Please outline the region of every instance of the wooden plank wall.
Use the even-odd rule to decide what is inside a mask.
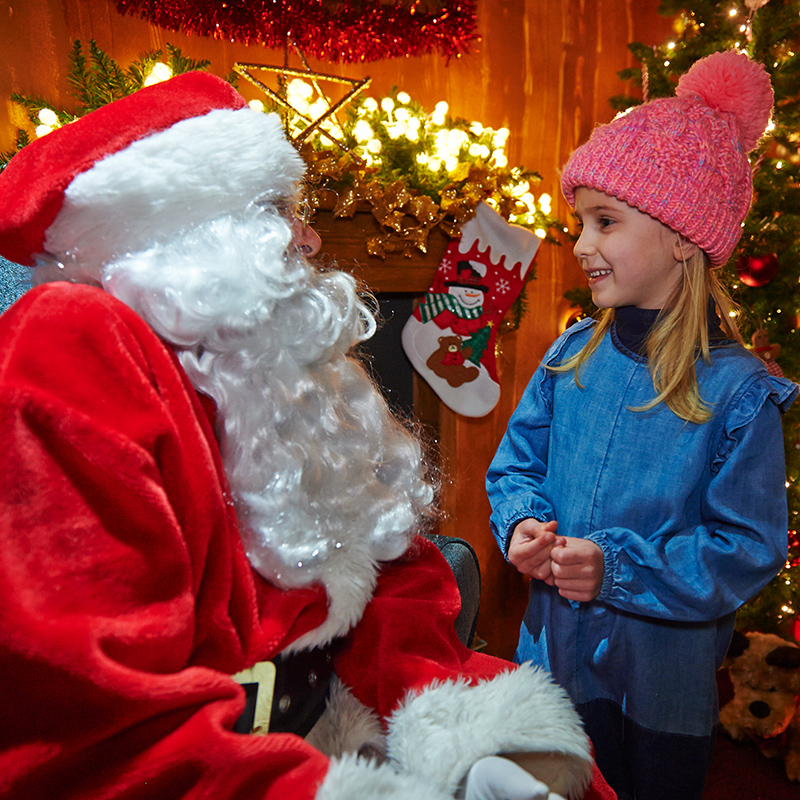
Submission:
[[[509,161],[537,171],[544,177],[539,190],[548,192],[555,200],[556,213],[566,220],[569,216],[558,191],[558,171],[572,149],[587,137],[594,124],[612,118],[608,97],[631,89],[618,80],[615,72],[634,63],[626,44],[635,40],[656,44],[667,38],[671,22],[657,15],[658,0],[478,0],[480,42],[472,54],[448,62],[435,55],[347,66],[312,63],[320,71],[357,78],[372,76],[369,93],[380,97],[396,85],[431,109],[440,99],[448,101],[451,113],[495,128],[508,127],[511,133],[508,145]],[[489,511],[483,488],[484,474],[511,413],[545,349],[562,328],[567,311],[563,291],[579,283],[582,277],[568,247],[544,246],[537,261],[537,276],[529,291],[529,310],[519,331],[502,339],[499,362],[502,384],[501,402],[489,416],[478,420],[459,417],[443,406],[437,409],[445,469],[443,533],[462,536],[474,544],[482,564],[484,586],[478,632],[493,653],[509,657],[513,652],[526,589],[521,578],[503,561],[489,533],[487,521]],[[214,73],[227,75],[235,61],[282,64],[283,53],[232,43],[181,35],[158,29],[138,19],[120,16],[109,0],[0,0],[0,149],[10,149],[21,114],[8,100],[11,92],[40,96],[67,107],[72,103],[67,80],[67,56],[73,40],[94,38],[103,50],[124,65],[141,53],[173,43],[191,58],[209,58]],[[259,96],[255,88],[243,83],[240,88],[248,99]]]

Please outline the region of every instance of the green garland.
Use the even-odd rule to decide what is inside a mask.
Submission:
[[[479,201],[488,201],[506,220],[529,228],[542,238],[556,245],[563,225],[551,215],[550,200],[545,194],[536,199],[532,193],[541,180],[540,175],[520,167],[508,167],[504,152],[508,130],[496,130],[448,114],[444,102],[429,113],[405,92],[395,89],[385,98],[360,97],[343,111],[343,119],[329,122],[341,147],[319,132],[303,144],[300,150],[308,166],[305,191],[311,210],[329,209],[338,217],[349,217],[359,211],[372,212],[380,232],[366,240],[367,254],[383,257],[392,252],[408,256],[427,251],[428,235],[437,227],[450,237],[458,235],[460,225],[471,217]],[[193,61],[168,43],[163,51],[146,52],[124,69],[90,40],[87,55],[78,39],[69,54],[70,69],[68,80],[77,104],[68,110],[58,108],[43,98],[14,94],[10,99],[23,107],[38,136],[146,86],[155,67],[166,62],[168,75],[209,68],[209,61]],[[302,132],[308,120],[282,107],[265,109],[281,113],[289,136]],[[291,106],[318,90],[302,81],[293,81],[283,87]],[[525,310],[524,289],[504,321],[503,330],[517,329]],[[18,130],[15,151],[0,153],[0,170],[32,139],[28,131]],[[239,76],[233,72],[225,78],[236,87]],[[314,102],[327,102],[327,98],[313,97]],[[535,277],[535,270],[530,269],[528,279]]]

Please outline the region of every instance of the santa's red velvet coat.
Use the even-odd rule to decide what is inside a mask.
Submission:
[[[325,620],[327,600],[322,587],[280,590],[255,574],[245,557],[211,422],[212,404],[195,392],[174,354],[133,311],[98,288],[57,283],[32,290],[0,318],[0,740],[0,798],[257,798],[368,797],[378,794],[383,772],[346,759],[335,762],[293,734],[241,735],[229,731],[245,705],[243,690],[229,675],[272,657]],[[431,544],[419,539],[406,555],[381,567],[377,591],[335,661],[338,680],[386,726],[397,772],[411,776],[394,797],[447,797],[466,760],[488,753],[532,749],[580,752],[549,703],[527,705],[542,683],[542,675],[469,650],[458,642],[452,627],[459,605],[457,589],[445,561]],[[598,777],[587,796],[613,796]],[[577,765],[574,787],[585,781]]]

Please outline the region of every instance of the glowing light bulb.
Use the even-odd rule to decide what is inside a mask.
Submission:
[[[396,98],[398,103],[405,105],[409,103],[411,99],[408,93],[402,91],[397,94]]]
[[[441,159],[435,158],[429,158],[427,165],[430,171],[436,173],[441,169],[442,163]]]
[[[547,234],[546,230],[541,228],[534,229],[534,233],[538,238],[543,239],[545,238]]]
[[[452,151],[457,153],[460,149],[468,143],[469,139],[468,134],[464,131],[460,129],[451,129],[448,133],[448,145]]]
[[[54,130],[51,126],[42,124],[35,127],[35,134],[37,138],[41,138],[46,135],[50,133]]]
[[[252,110],[257,111],[264,112],[265,108],[263,102],[257,99],[254,99],[250,101],[249,100],[248,105]]]
[[[38,114],[38,118],[41,123],[52,128],[59,126],[57,115],[52,109],[46,108],[42,108]]]
[[[372,127],[366,120],[360,119],[356,123],[353,129],[353,133],[357,141],[364,142],[372,139],[374,133]]]
[[[459,162],[457,156],[453,155],[449,155],[445,160],[445,167],[447,171],[452,173],[458,168]]]
[[[506,167],[508,164],[508,160],[504,153],[499,150],[495,150],[492,157],[494,162],[497,167],[502,168]]]
[[[287,94],[295,95],[299,97],[302,97],[307,100],[310,100],[314,92],[313,87],[305,81],[299,78],[294,78],[289,84],[287,88]]]
[[[386,97],[381,100],[380,106],[387,114],[391,114],[392,110],[393,110],[395,105],[393,99],[388,97]]]
[[[373,138],[367,143],[366,148],[368,152],[373,154],[377,154],[381,152],[382,146],[380,140]]]
[[[376,100],[372,97],[368,97],[364,99],[362,107],[371,113],[376,112],[378,108],[378,104]]]
[[[407,125],[405,121],[401,120],[393,124],[384,124],[388,134],[391,139],[396,139],[405,134],[407,130]]]
[[[314,118],[318,118],[324,115],[329,109],[327,102],[323,98],[318,98],[315,102],[310,105],[308,109],[309,114]]]
[[[164,81],[172,77],[172,69],[166,64],[162,62],[156,62],[151,69],[145,78],[143,85],[148,86]]]
[[[512,195],[516,197],[520,197],[530,190],[530,185],[528,181],[522,181],[514,185],[511,191]]]
[[[552,206],[551,208],[552,199],[549,194],[544,193],[540,196],[539,201],[539,207],[543,213],[548,214],[551,212]]]
[[[433,123],[438,126],[444,125],[447,112],[449,107],[446,101],[441,101],[437,103],[431,116]]]

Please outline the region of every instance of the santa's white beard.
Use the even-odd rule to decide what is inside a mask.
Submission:
[[[426,479],[420,442],[393,416],[362,365],[347,352],[374,332],[374,317],[358,296],[353,278],[341,272],[316,272],[292,246],[290,226],[274,212],[252,208],[240,218],[221,218],[180,238],[116,260],[104,270],[103,287],[137,311],[161,337],[175,345],[180,360],[195,388],[213,398],[218,406],[217,434],[247,554],[253,567],[268,580],[288,588],[323,582],[330,600],[328,620],[313,636],[314,645],[343,633],[358,620],[375,586],[377,562],[398,558],[430,516],[434,490]]]

